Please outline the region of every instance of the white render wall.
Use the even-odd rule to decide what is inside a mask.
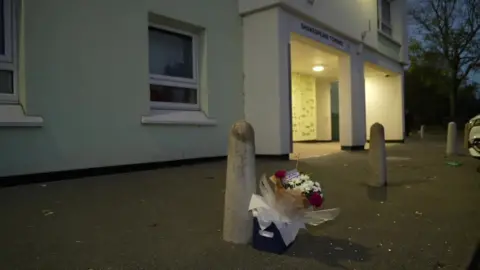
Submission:
[[[355,53],[348,56],[344,56],[339,59],[340,64],[339,83],[339,115],[340,137],[340,143],[342,147],[360,147],[365,145],[366,139],[365,120],[366,122],[365,99],[364,70],[364,62],[360,55]]]
[[[44,117],[44,126],[36,128],[23,127],[19,128],[0,127],[0,176],[6,176],[109,166],[166,161],[226,155],[228,134],[233,122],[243,118],[242,39],[242,27],[236,1],[214,0],[181,0],[169,1],[147,0],[24,0],[24,16],[22,20],[22,52],[25,56],[21,78],[25,85],[21,92],[23,109],[29,114]],[[170,124],[142,125],[142,116],[150,114],[148,54],[148,12],[157,14],[206,29],[206,47],[203,53],[202,73],[204,77],[202,93],[202,107],[216,122],[215,126],[190,123],[174,125]]]
[[[399,59],[387,59],[379,53],[374,0],[317,0],[314,7],[307,6],[303,0],[177,0],[173,1],[141,0],[136,1],[118,0],[95,1],[91,0],[47,0],[43,1],[23,0],[24,6],[21,37],[24,42],[21,47],[22,65],[20,101],[26,114],[42,116],[45,124],[37,129],[0,127],[1,150],[4,155],[0,156],[0,176],[46,172],[225,155],[229,130],[233,122],[244,117],[254,125],[257,142],[257,154],[285,154],[291,152],[291,129],[288,56],[288,45],[291,31],[316,40],[316,36],[299,30],[299,21],[307,21],[314,27],[323,28],[347,41],[348,45],[344,50],[345,55],[356,54],[361,31],[366,29],[370,19],[372,28],[365,41],[367,45],[360,58],[391,70],[400,69]],[[145,126],[141,124],[141,117],[150,113],[148,86],[148,12],[154,13],[206,29],[206,44],[203,58],[202,109],[217,122],[212,126],[190,124]],[[245,14],[259,8],[280,4],[296,12],[295,16],[279,8],[269,9],[241,18],[238,13]],[[406,35],[393,38],[404,42]],[[351,94],[351,89],[346,88],[347,96]],[[350,128],[343,128],[344,132],[351,132]],[[403,3],[405,0],[397,0],[393,3]],[[352,143],[351,136],[345,143]]]
[[[391,141],[400,141],[404,139],[404,122],[403,107],[402,74],[387,77],[379,75],[365,78],[366,106],[367,139],[370,139],[370,127],[376,122],[378,122],[384,126],[385,132],[385,139]]]
[[[253,14],[243,19],[243,47],[244,59],[243,63],[244,73],[245,117],[247,121],[251,123],[255,131],[256,147],[257,154],[271,155],[288,154],[292,149],[291,118],[291,109],[289,79],[290,74],[289,65],[289,33],[285,21],[281,19],[282,13],[281,9],[272,9],[259,13]]]
[[[366,45],[387,55],[392,55],[391,51],[398,52],[395,59],[402,62],[408,62],[408,52],[407,13],[407,0],[396,0],[391,3],[392,13],[392,28],[393,32],[392,37],[386,39],[378,33],[377,21],[378,17],[377,12],[378,0],[316,0],[313,5],[309,4],[307,0],[238,0],[238,6],[240,14],[248,14],[256,11],[274,6],[281,6],[287,10],[291,10],[306,20],[315,22],[318,26],[350,39],[356,42],[360,42],[362,32],[370,30],[367,34],[364,41]]]

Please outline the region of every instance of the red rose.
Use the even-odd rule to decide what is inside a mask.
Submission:
[[[321,195],[318,193],[316,192],[312,194],[308,199],[311,205],[312,205],[316,207],[321,207],[323,203],[323,199]]]
[[[275,177],[281,179],[283,179],[286,175],[286,171],[284,170],[280,170],[276,172],[275,173]]]

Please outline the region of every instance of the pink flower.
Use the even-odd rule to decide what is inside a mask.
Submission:
[[[321,195],[317,192],[316,192],[311,195],[310,196],[308,199],[311,205],[312,205],[316,207],[321,207],[323,203],[323,199]]]
[[[286,171],[284,170],[280,170],[276,172],[275,173],[275,177],[281,179],[283,179],[286,175]]]

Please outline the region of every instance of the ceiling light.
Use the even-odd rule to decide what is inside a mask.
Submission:
[[[320,72],[324,70],[324,67],[322,66],[314,66],[313,69],[313,71],[318,72]]]

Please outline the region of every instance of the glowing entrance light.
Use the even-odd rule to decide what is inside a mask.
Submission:
[[[325,68],[324,67],[320,65],[321,66],[315,66],[313,67],[313,71],[318,72],[320,72],[324,70]]]

